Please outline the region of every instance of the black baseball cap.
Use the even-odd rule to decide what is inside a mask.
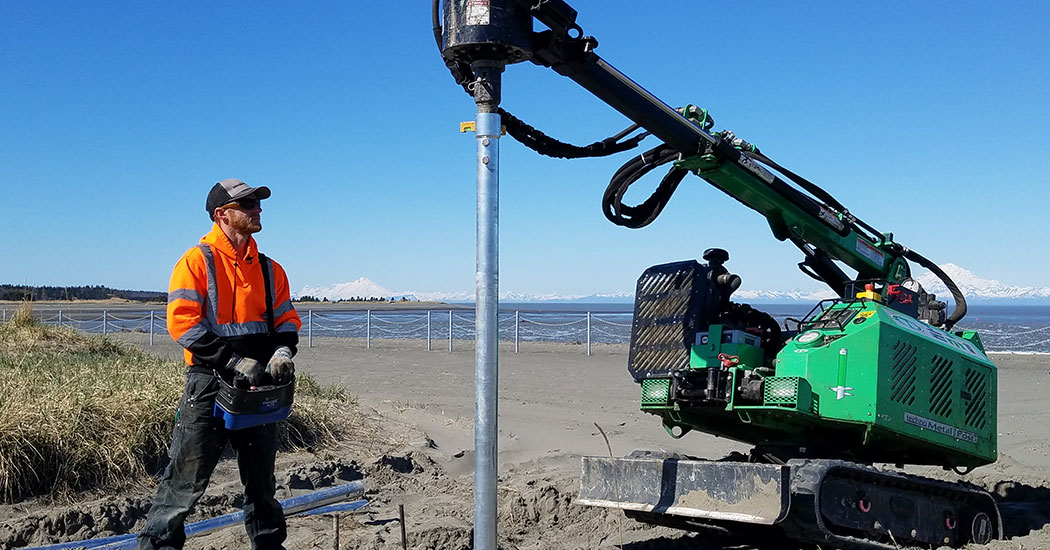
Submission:
[[[271,191],[267,186],[253,187],[238,179],[229,178],[218,182],[212,187],[208,195],[206,203],[206,209],[210,218],[214,221],[214,213],[215,209],[240,199],[251,197],[260,200],[270,197]]]

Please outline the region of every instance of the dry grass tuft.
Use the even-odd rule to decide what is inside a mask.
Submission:
[[[155,357],[131,346],[103,337],[82,334],[70,328],[42,325],[32,320],[30,307],[21,308],[9,323],[0,324],[0,501],[9,502],[38,494],[61,500],[85,490],[110,490],[146,478],[165,461],[176,409],[184,385],[186,368],[181,362]],[[357,423],[356,404],[341,388],[321,387],[307,375],[299,376],[293,413],[281,426],[281,441],[283,449],[316,448],[335,442]]]

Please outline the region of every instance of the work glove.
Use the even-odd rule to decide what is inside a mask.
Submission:
[[[254,359],[241,356],[234,354],[226,366],[236,372],[235,376],[242,377],[248,381],[253,386],[261,385],[264,369],[261,363]]]
[[[272,357],[267,364],[266,370],[271,376],[275,382],[280,383],[284,382],[290,379],[294,376],[294,363],[292,360],[292,353],[290,348],[286,346],[280,346],[275,351]]]

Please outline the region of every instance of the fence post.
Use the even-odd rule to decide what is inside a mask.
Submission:
[[[102,334],[103,336],[107,335],[107,310],[103,310],[102,321]]]
[[[449,309],[449,351],[452,352],[453,350],[453,311]]]
[[[591,312],[587,311],[587,356],[591,356]]]
[[[312,308],[308,312],[308,321],[307,325],[308,341],[308,348],[312,348]]]
[[[61,327],[63,323],[62,320],[62,310],[58,310],[58,320],[57,322],[59,327]]]
[[[370,310],[366,310],[366,348],[370,349]]]
[[[431,312],[429,309],[427,312],[427,350],[430,351],[432,350],[431,343]]]
[[[152,346],[154,345],[154,311],[150,309],[149,326],[149,345]]]
[[[516,310],[515,313],[514,341],[515,345],[515,353],[518,353],[519,349],[519,326],[520,318],[519,313],[521,312]]]

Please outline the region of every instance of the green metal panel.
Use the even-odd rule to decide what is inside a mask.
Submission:
[[[819,404],[818,414],[823,418],[849,422],[872,423],[875,419],[878,368],[871,368],[878,363],[878,323],[873,321],[864,308],[839,307],[843,310],[855,309],[857,313],[842,329],[836,328],[821,330],[821,338],[810,343],[801,343],[798,338],[788,344],[778,355],[776,366],[777,376],[793,376],[808,379]]]
[[[878,417],[879,427],[942,447],[947,452],[961,452],[991,462],[997,458],[997,378],[994,366],[979,347],[979,342],[955,336],[890,310],[883,325],[882,354],[886,359],[880,366],[885,373],[880,379],[880,393],[883,397]],[[984,463],[976,460],[973,465]]]

